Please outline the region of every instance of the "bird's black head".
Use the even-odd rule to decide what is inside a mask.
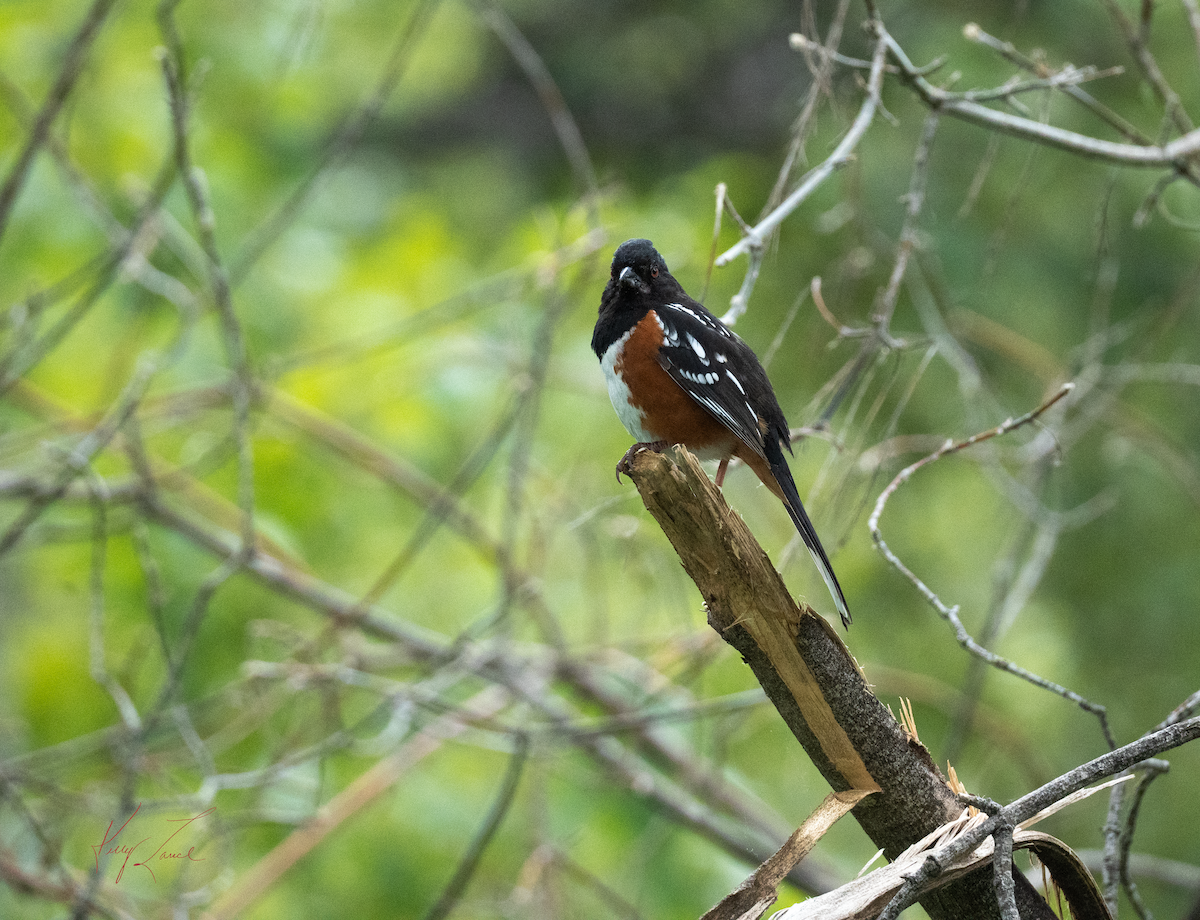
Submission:
[[[631,239],[620,245],[614,255],[610,277],[602,295],[598,321],[593,334],[592,346],[597,355],[602,357],[606,349],[632,328],[655,305],[686,297],[669,272],[662,258],[649,241],[644,239]]]
[[[663,287],[670,275],[665,263],[650,241],[645,239],[630,239],[619,246],[614,255],[609,285],[625,295],[649,294],[652,289]]]

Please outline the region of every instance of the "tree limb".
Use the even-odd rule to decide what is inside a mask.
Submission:
[[[869,836],[891,859],[963,810],[921,742],[908,735],[876,697],[832,626],[806,606],[797,606],[768,557],[689,452],[677,447],[672,456],[644,451],[633,457],[630,473],[647,508],[660,524],[704,598],[710,625],[743,656],[789,728],[834,790],[879,788],[879,792],[864,799],[851,811]],[[934,920],[963,916],[999,917],[989,868],[926,895],[921,904]],[[1018,902],[1026,919],[1052,916],[1049,909],[1022,877],[1016,879]]]

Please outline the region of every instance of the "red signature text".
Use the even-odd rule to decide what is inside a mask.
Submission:
[[[183,851],[178,844],[168,849],[168,844],[192,823],[213,813],[214,806],[190,818],[182,819],[168,819],[168,823],[180,825],[148,855],[137,861],[129,862],[139,850],[146,852],[143,848],[152,837],[146,836],[132,843],[132,836],[119,840],[141,808],[140,802],[122,825],[113,831],[114,822],[110,821],[100,845],[91,845],[96,862],[96,868],[99,872],[101,856],[115,856],[121,859],[121,866],[116,876],[115,883],[120,884],[127,867],[146,869],[153,880],[158,881],[153,867],[154,863],[177,860],[206,861],[194,854],[195,846]]]

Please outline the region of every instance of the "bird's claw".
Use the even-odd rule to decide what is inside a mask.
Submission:
[[[667,441],[661,440],[650,442],[638,442],[632,445],[626,452],[616,466],[616,480],[621,483],[621,473],[630,474],[632,459],[637,453],[643,450],[649,450],[660,453],[670,445]]]

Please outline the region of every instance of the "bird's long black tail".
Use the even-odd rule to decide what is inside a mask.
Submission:
[[[842,590],[826,553],[800,499],[793,477],[779,444],[768,437],[765,447],[768,465],[783,494],[785,506],[824,580],[834,600],[844,626],[849,627],[851,618]]]

